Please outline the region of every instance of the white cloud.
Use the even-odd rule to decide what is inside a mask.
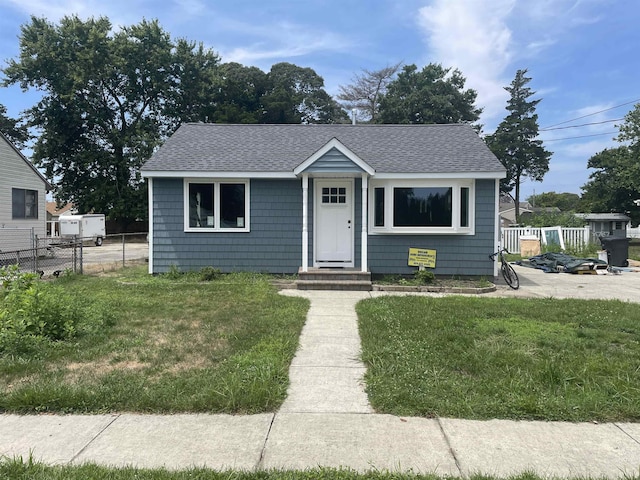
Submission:
[[[512,33],[507,24],[507,19],[515,5],[516,0],[499,0],[491,3],[491,8],[484,2],[469,0],[434,0],[430,6],[420,8],[418,22],[426,36],[430,61],[440,62],[445,66],[454,66],[459,69],[467,79],[467,87],[478,91],[477,105],[484,107],[483,121],[502,116],[508,95],[503,87],[508,84],[503,75],[513,56],[512,47]]]
[[[475,0],[429,0],[429,5],[419,9],[418,24],[424,35],[427,48],[426,63],[433,61],[459,68],[467,79],[467,87],[478,91],[477,105],[485,108],[481,120],[489,132],[504,116],[508,94],[504,89],[511,81],[516,70],[531,65],[553,46],[557,45],[570,29],[586,24],[597,22],[600,16],[592,14],[594,4],[598,5],[604,0],[537,0],[534,9],[531,3],[520,0],[495,0],[491,2],[482,2]],[[514,65],[515,60],[526,60],[526,65]],[[544,90],[553,90],[555,85],[547,85]]]
[[[5,0],[5,3],[12,5],[16,10],[20,10],[27,14],[39,17],[44,17],[52,21],[56,21],[66,15],[77,14],[82,17],[92,15],[92,11],[91,4],[94,2],[89,2],[78,0]]]
[[[65,16],[77,15],[81,19],[104,16],[108,18],[115,29],[127,25],[138,23],[144,15],[140,14],[131,3],[120,0],[113,0],[109,2],[105,2],[98,0],[0,0],[0,2],[11,5],[14,9],[28,15],[45,18],[49,21],[56,23]]]
[[[206,11],[207,7],[202,1],[198,0],[174,0],[177,9],[185,15],[190,16],[196,16],[201,14]]]
[[[237,32],[243,32],[248,37],[254,37],[259,39],[247,46],[237,47],[227,50],[224,46],[220,48],[221,55],[223,62],[234,62],[250,64],[258,63],[262,60],[276,61],[321,52],[339,52],[348,50],[354,46],[354,42],[347,37],[324,30],[315,30],[306,26],[283,22],[267,27],[259,25],[253,25],[234,22],[233,29]],[[227,28],[232,27],[228,23]]]

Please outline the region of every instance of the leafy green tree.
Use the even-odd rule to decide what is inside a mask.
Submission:
[[[301,67],[285,62],[273,65],[268,75],[268,85],[267,90],[262,99],[263,115],[262,122],[271,124],[290,123],[303,123],[307,124],[322,123],[339,123],[347,120],[346,114],[337,103],[324,89],[324,80],[313,69]]]
[[[635,224],[640,223],[640,208],[634,202],[640,199],[640,104],[636,104],[634,108],[624,117],[624,123],[619,126],[619,134],[616,140],[622,144],[617,147],[603,150],[591,157],[588,161],[587,167],[595,170],[590,174],[589,181],[582,187],[584,200],[591,212],[616,212],[627,213]]]
[[[264,112],[262,100],[268,89],[268,75],[257,67],[247,67],[237,63],[226,63],[219,66],[219,75],[220,87],[215,97],[215,103],[210,105],[210,111],[206,116],[206,121],[217,123],[261,123]]]
[[[588,161],[587,167],[596,170],[589,175],[589,180],[583,187],[583,198],[588,210],[595,212],[617,212],[626,213],[631,217],[634,224],[640,223],[640,208],[635,205],[634,200],[640,199],[640,163],[637,156],[634,152],[634,145],[622,145],[616,148],[606,149],[592,156]]]
[[[507,171],[507,177],[500,182],[501,193],[511,193],[515,188],[515,206],[516,220],[519,220],[520,186],[525,177],[540,182],[549,169],[549,163],[552,153],[544,148],[542,141],[537,139],[539,130],[538,121],[538,116],[535,112],[537,106],[541,99],[533,100],[528,99],[535,94],[527,85],[532,78],[526,76],[527,70],[517,70],[514,80],[504,89],[511,94],[506,108],[509,113],[498,126],[494,134],[486,137],[487,144],[492,151],[503,164]]]
[[[578,212],[582,210],[581,198],[579,194],[564,192],[566,193],[557,193],[553,191],[529,196],[527,200],[533,207],[556,207],[563,212]]]
[[[401,62],[393,65],[389,65],[379,70],[374,71],[363,69],[361,73],[354,76],[351,84],[338,86],[340,91],[337,97],[344,107],[350,111],[354,109],[359,112],[365,122],[376,123],[380,107],[380,101],[386,92],[389,84],[400,68]]]
[[[99,211],[123,222],[146,216],[146,186],[140,177],[139,168],[158,145],[184,120],[194,120],[201,116],[214,89],[211,85],[218,59],[216,54],[183,40],[175,43],[156,21],[146,21],[112,32],[110,21],[105,17],[83,21],[75,16],[63,18],[57,25],[36,17],[21,27],[19,58],[9,61],[4,71],[6,84],[19,84],[24,89],[35,88],[44,92],[43,100],[26,112],[28,125],[37,128],[39,135],[34,148],[34,161],[45,169],[48,177],[57,179],[56,196],[60,201],[73,201],[80,211]]]
[[[29,136],[27,129],[25,125],[21,124],[20,120],[9,117],[5,106],[0,104],[0,132],[4,133],[14,145],[22,149],[29,138]]]
[[[203,44],[188,41],[184,39],[178,39],[172,52],[169,79],[171,87],[166,95],[164,115],[170,123],[168,130],[172,131],[183,122],[208,122],[213,112],[220,92],[224,88],[219,66],[219,58],[212,50],[204,48]]]
[[[441,65],[432,63],[419,70],[415,64],[405,66],[395,79],[388,84],[386,93],[382,97],[380,101],[380,111],[377,119],[378,123],[421,124],[436,123],[440,124],[459,123],[470,123],[478,120],[483,110],[475,106],[477,92],[472,89],[464,89],[466,79],[458,69],[445,68]]]
[[[585,226],[585,220],[576,216],[573,212],[540,212],[532,213],[524,212],[521,216],[521,221],[528,226],[537,227],[541,227],[560,226],[570,228],[577,228]]]

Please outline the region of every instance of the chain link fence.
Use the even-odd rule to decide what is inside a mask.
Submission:
[[[102,245],[98,247],[91,242],[85,242],[83,252],[83,272],[89,274],[112,271],[127,266],[136,265],[147,262],[149,255],[149,248],[147,232],[142,232],[138,233],[128,233],[110,234],[106,236]]]
[[[68,271],[76,273],[83,273],[83,247],[82,242],[72,241],[61,243],[49,238],[39,238],[35,237],[35,248],[18,249],[9,251],[0,251],[0,267],[4,267],[12,265],[17,265],[21,272],[27,272],[36,273],[43,277],[53,276],[56,277],[62,273]]]
[[[15,243],[2,241],[1,246],[11,246],[22,245],[22,248],[4,249],[0,250],[0,267],[12,265],[18,265],[20,271],[40,274],[41,277],[57,276],[64,272],[93,274],[115,270],[127,266],[143,263],[147,261],[149,251],[147,233],[127,233],[111,235],[107,235],[102,246],[96,246],[94,242],[86,240],[52,237],[39,237],[33,234],[32,229],[12,229],[12,233],[15,237]],[[6,238],[0,235],[0,239]]]

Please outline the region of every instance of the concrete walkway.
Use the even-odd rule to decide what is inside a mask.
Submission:
[[[287,295],[305,296],[311,300],[311,307],[290,372],[291,384],[286,401],[278,413],[247,416],[211,415],[144,415],[130,414],[82,416],[34,416],[0,415],[0,455],[29,457],[55,464],[77,464],[88,462],[118,466],[163,467],[174,469],[203,466],[215,469],[306,469],[320,466],[353,468],[359,471],[376,470],[405,471],[461,476],[483,473],[504,477],[530,470],[544,476],[583,476],[617,478],[638,475],[640,471],[640,424],[622,423],[613,424],[507,421],[503,420],[475,421],[440,418],[430,419],[373,414],[365,393],[362,378],[365,370],[359,358],[360,346],[354,305],[361,299],[386,294],[382,292],[313,292],[285,291]],[[568,276],[529,277],[530,273],[520,267],[523,286],[529,283],[532,296],[554,296],[536,292],[534,283],[575,281]],[[602,291],[604,284],[596,280],[577,290],[584,294],[584,288]],[[495,295],[513,295],[506,287],[500,287]],[[626,289],[620,289],[622,296],[630,294]]]
[[[373,413],[364,389],[363,377],[366,369],[360,358],[360,343],[355,306],[356,302],[369,297],[369,292],[345,292],[289,290],[282,292],[286,295],[306,297],[312,302],[300,337],[298,350],[289,371],[290,385],[287,398],[280,409],[280,413]]]

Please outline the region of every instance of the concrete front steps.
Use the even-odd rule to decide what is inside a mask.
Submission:
[[[370,272],[363,272],[359,270],[346,268],[309,268],[307,272],[303,272],[300,268],[296,285],[298,290],[331,290],[354,291],[371,291],[372,287],[371,276]]]

